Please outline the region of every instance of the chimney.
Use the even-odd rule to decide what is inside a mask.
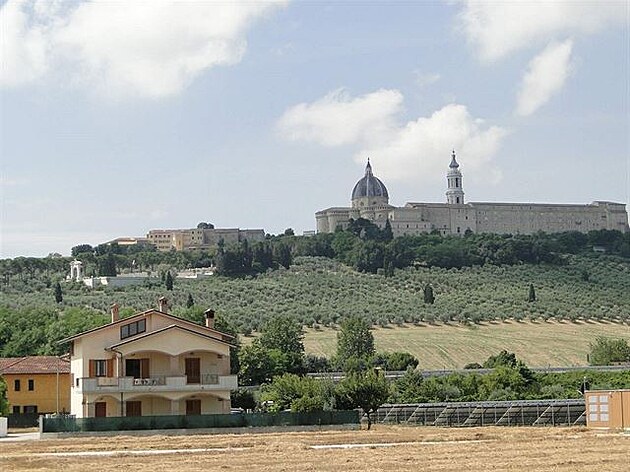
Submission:
[[[119,313],[119,306],[117,303],[113,303],[110,307],[111,317],[111,322],[113,323],[119,321],[120,318]]]
[[[205,326],[208,328],[214,329],[215,314],[214,310],[210,309],[209,309],[204,312],[205,318]]]
[[[164,313],[168,313],[168,302],[166,298],[167,297],[160,297],[158,301],[159,307],[159,311],[160,311]]]

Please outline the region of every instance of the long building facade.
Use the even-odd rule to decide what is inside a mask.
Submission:
[[[263,241],[266,237],[263,229],[216,228],[193,228],[191,229],[158,229],[150,230],[147,235],[147,241],[155,246],[159,251],[184,250],[196,250],[216,248],[221,240],[226,244],[237,243],[245,240],[252,242]]]
[[[540,231],[550,233],[569,231],[578,231],[584,233],[594,230],[618,230],[624,232],[630,231],[626,204],[603,201],[596,201],[590,204],[563,204],[464,202],[463,179],[454,150],[447,174],[446,203],[407,202],[402,208],[389,205],[389,194],[383,182],[374,175],[368,159],[365,174],[357,183],[352,192],[351,207],[332,207],[315,213],[318,233],[332,233],[339,227],[346,228],[351,219],[365,218],[383,228],[389,219],[394,236],[414,235],[435,231],[445,234],[463,234],[467,231],[478,233],[521,234],[532,234]]]

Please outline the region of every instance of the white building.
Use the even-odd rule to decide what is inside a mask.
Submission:
[[[628,218],[625,204],[602,201],[596,201],[590,204],[493,203],[477,202],[466,203],[464,199],[463,178],[454,150],[447,174],[446,203],[424,203],[408,202],[402,207],[395,207],[389,204],[389,194],[383,182],[374,175],[368,159],[365,174],[356,184],[352,192],[351,207],[332,207],[315,213],[318,233],[332,233],[337,227],[346,228],[351,219],[365,218],[383,228],[389,219],[394,236],[413,235],[435,231],[445,234],[463,234],[468,230],[476,233],[531,234],[540,231],[550,233],[568,231],[588,232],[592,230],[610,230],[629,231]]]

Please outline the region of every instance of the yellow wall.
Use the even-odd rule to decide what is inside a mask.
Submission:
[[[57,383],[57,374],[5,374],[3,377],[7,385],[7,396],[9,404],[9,413],[13,413],[13,406],[20,406],[20,413],[24,413],[24,406],[29,405],[37,405],[37,413],[53,413],[57,411],[57,394],[58,392],[59,412],[70,412],[70,373],[60,373]],[[28,391],[28,379],[34,380],[34,391]],[[20,391],[15,391],[15,380],[20,379]]]

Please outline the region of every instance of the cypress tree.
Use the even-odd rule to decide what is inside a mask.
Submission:
[[[529,288],[528,298],[528,302],[535,302],[536,300],[536,295],[535,290],[533,284],[530,283]]]
[[[433,290],[431,285],[427,284],[424,289],[424,302],[427,304],[433,304],[435,300],[435,298]]]
[[[165,286],[167,290],[172,291],[173,289],[173,279],[171,274],[169,270],[166,274],[165,281]]]
[[[56,303],[61,303],[63,300],[63,295],[60,283],[58,282],[57,282],[54,288],[54,295]]]
[[[188,295],[186,303],[186,307],[188,308],[192,308],[194,305],[194,300],[191,294],[192,293],[188,293]]]

